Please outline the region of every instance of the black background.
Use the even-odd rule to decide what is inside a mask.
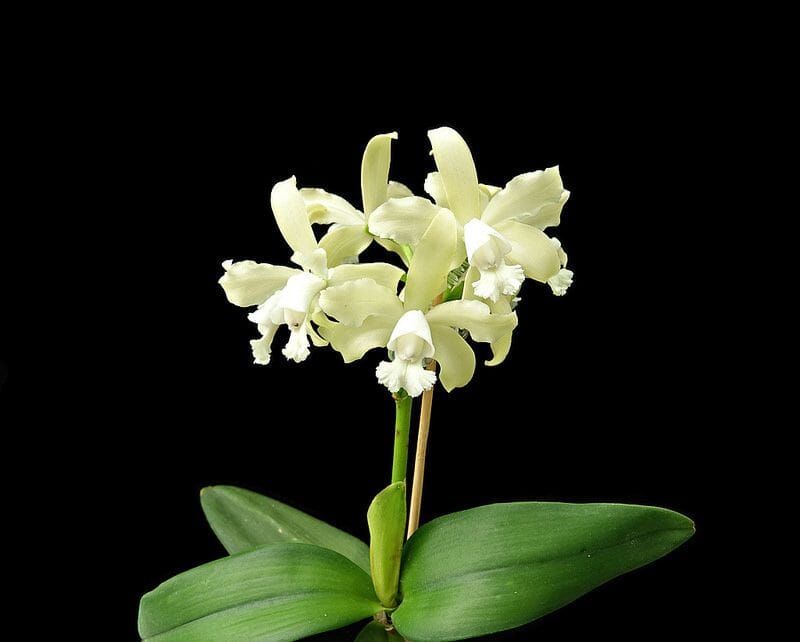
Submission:
[[[200,510],[198,493],[205,484],[235,484],[268,494],[366,539],[365,511],[373,495],[389,481],[394,404],[373,376],[380,350],[348,366],[330,349],[315,349],[304,364],[287,363],[279,352],[286,335],[278,333],[269,367],[253,366],[248,341],[256,336],[244,310],[229,305],[217,283],[223,259],[287,263],[289,254],[267,207],[272,184],[296,173],[299,186],[321,186],[360,205],[359,170],[363,146],[373,134],[396,130],[391,176],[418,192],[432,167],[426,130],[451,124],[469,141],[482,182],[501,185],[519,173],[558,164],[571,195],[556,233],[568,251],[576,282],[564,298],[553,297],[546,286],[526,281],[511,355],[499,368],[479,368],[468,388],[435,397],[422,519],[491,502],[524,500],[601,501],[653,504],[675,509],[697,520],[697,535],[669,557],[606,586],[529,626],[485,639],[518,640],[610,635],[622,641],[703,629],[710,618],[704,598],[714,573],[710,545],[717,536],[715,423],[706,387],[715,357],[714,325],[707,316],[708,298],[695,280],[706,224],[714,215],[700,187],[710,176],[716,139],[713,110],[677,71],[682,63],[658,56],[640,73],[625,66],[631,51],[584,57],[579,70],[561,69],[555,56],[516,51],[487,71],[470,57],[455,71],[386,66],[380,78],[358,68],[358,59],[328,61],[322,49],[316,67],[306,68],[271,59],[253,69],[239,66],[240,56],[172,52],[135,79],[137,91],[118,90],[108,101],[121,110],[108,129],[109,216],[105,249],[119,267],[115,282],[98,299],[112,310],[88,342],[95,348],[93,393],[112,407],[96,477],[105,481],[96,499],[113,490],[116,506],[104,517],[107,530],[126,550],[104,571],[115,596],[108,612],[117,622],[120,639],[134,640],[138,597],[171,575],[223,555]],[[317,639],[353,640],[358,625]],[[520,93],[520,82],[535,89]]]

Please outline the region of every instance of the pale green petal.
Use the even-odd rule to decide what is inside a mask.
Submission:
[[[479,300],[477,296],[474,293],[473,283],[481,278],[479,270],[475,266],[470,266],[467,271],[464,277],[464,286],[462,294],[462,299],[467,300]],[[482,301],[487,304],[487,301],[480,299]]]
[[[512,220],[508,220],[495,227],[511,243],[512,249],[506,258],[507,264],[516,263],[524,269],[526,276],[541,282],[545,282],[557,274],[561,268],[560,258],[557,249],[545,233],[534,227]]]
[[[426,315],[429,324],[436,324],[468,330],[472,338],[477,341],[491,343],[513,330],[517,323],[516,314],[491,314],[490,309],[485,303],[473,300],[448,301],[432,308]]]
[[[389,170],[391,155],[391,141],[397,138],[397,132],[382,134],[373,137],[366,146],[362,160],[361,175],[361,184],[364,212],[368,217],[370,213],[387,199]]]
[[[378,237],[374,237],[374,241],[388,251],[395,253],[401,260],[406,267],[408,267],[410,263],[409,257],[403,247],[399,244],[391,240]]]
[[[486,208],[490,200],[496,193],[500,191],[500,187],[491,186],[489,185],[479,184],[480,194],[480,211],[483,212]]]
[[[435,353],[434,357],[438,362],[440,366],[439,378],[445,388],[449,392],[455,388],[464,386],[470,381],[474,373],[476,362],[475,356],[472,349],[456,330],[442,325],[431,325],[431,333],[435,348]]]
[[[328,266],[327,252],[323,248],[317,247],[312,252],[304,254],[296,252],[291,256],[290,260],[300,266],[305,270],[310,272],[322,278],[327,278]]]
[[[365,226],[365,216],[342,197],[329,193],[322,189],[316,188],[301,188],[300,192],[308,212],[310,223],[326,224],[335,223],[346,225],[360,225]]]
[[[224,290],[228,301],[238,306],[245,307],[263,303],[276,291],[284,286],[290,277],[300,272],[296,269],[283,266],[274,266],[269,264],[257,263],[250,260],[235,262],[229,260],[222,263],[225,272],[218,282]]]
[[[405,309],[427,311],[435,297],[444,291],[447,285],[447,276],[456,253],[457,235],[457,223],[450,210],[442,209],[433,219],[416,248],[409,268],[404,297]]]
[[[547,169],[523,174],[514,178],[499,192],[492,197],[481,218],[486,223],[493,226],[508,219],[517,218],[541,230],[559,224],[561,211],[569,196],[569,192],[564,190],[558,167],[552,167]]]
[[[311,340],[314,346],[319,347],[324,347],[328,345],[328,341],[321,337],[314,328],[310,321],[306,321],[306,329],[307,333]]]
[[[484,362],[488,366],[495,366],[501,364],[507,356],[510,350],[513,336],[513,332],[510,332],[491,344],[490,344],[493,354],[493,358]]]
[[[364,222],[357,225],[338,225],[332,226],[319,242],[319,246],[327,252],[327,267],[334,267],[359,256],[369,245],[372,241],[372,237],[366,230]]]
[[[374,315],[400,316],[403,312],[403,307],[395,292],[381,285],[370,279],[359,279],[336,286],[327,288],[320,293],[319,306],[327,315],[346,325],[359,326],[368,317]]]
[[[490,344],[493,354],[493,358],[484,362],[488,366],[494,366],[498,365],[504,361],[510,349],[513,335],[513,331],[507,332],[507,334]],[[512,312],[511,303],[512,296],[502,296],[495,303],[489,302],[489,306],[493,314],[508,314]]]
[[[402,198],[414,195],[411,189],[404,184],[399,182],[390,180],[388,183],[387,198]]]
[[[477,268],[470,267],[465,275],[464,288],[462,296],[464,300],[478,300],[488,306],[492,314],[497,316],[508,315],[512,312],[511,301],[516,297],[509,295],[501,295],[495,303],[490,300],[478,299],[474,293],[472,284],[480,278],[480,274]],[[493,358],[485,362],[487,366],[493,366],[498,365],[504,361],[510,349],[512,340],[513,328],[509,332],[496,340],[489,343],[493,353]],[[517,327],[515,322],[513,327]]]
[[[480,194],[475,166],[470,150],[463,138],[454,130],[448,127],[442,127],[428,132],[428,136],[431,142],[436,165],[442,180],[447,198],[448,205],[462,224],[466,224],[470,219],[480,217]]]
[[[496,194],[502,190],[499,186],[495,186],[486,184],[479,184],[479,187],[482,193],[483,193],[490,199],[496,195]]]
[[[434,218],[441,208],[424,198],[413,196],[402,198],[392,198],[381,205],[370,215],[369,228],[374,235],[393,240],[398,243],[416,245]]]
[[[344,264],[332,269],[328,280],[328,286],[340,285],[345,282],[357,279],[367,278],[372,280],[396,293],[397,286],[404,273],[402,269],[387,263],[377,262],[379,263],[349,264]]]
[[[361,358],[368,350],[379,347],[385,347],[391,335],[392,330],[399,317],[395,316],[371,316],[359,327],[349,326],[339,323],[332,323],[328,325],[320,324],[319,330],[321,335],[330,342],[331,347],[336,351],[340,352],[345,362],[351,362]]]
[[[317,248],[317,243],[314,236],[303,199],[296,187],[296,181],[294,175],[287,180],[279,182],[273,187],[270,200],[274,216],[281,232],[288,245],[298,254],[303,255],[309,254]]]
[[[435,203],[441,207],[449,208],[443,180],[439,172],[429,172],[424,183],[424,191],[434,199]]]

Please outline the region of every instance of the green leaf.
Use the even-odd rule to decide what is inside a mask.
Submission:
[[[561,607],[608,580],[658,559],[688,539],[694,532],[693,522],[682,515],[662,508],[613,504],[574,504],[529,502],[489,505],[441,517],[421,527],[406,544],[400,585],[403,601],[391,618],[402,636],[417,642],[451,641],[479,636],[522,625]]]
[[[235,640],[242,642],[293,641],[309,635],[341,627],[371,616],[381,610],[373,591],[369,577],[349,560],[328,549],[306,544],[277,544],[221,559],[190,570],[168,580],[142,598],[139,613],[139,633],[143,639],[155,642],[196,642],[202,640]]]
[[[289,542],[314,544],[341,553],[369,574],[370,568],[368,547],[360,540],[326,523],[278,501],[254,492],[232,486],[220,486],[205,487],[201,492],[201,504],[210,526],[227,551],[232,554],[247,551],[266,544]]]
[[[367,517],[371,539],[369,548],[371,572],[376,593],[383,605],[390,608],[396,605],[406,519],[406,485],[404,481],[399,481],[388,486],[374,498],[367,512]]]
[[[387,632],[385,626],[373,620],[364,627],[355,640],[355,642],[401,642],[404,640],[395,631]]]

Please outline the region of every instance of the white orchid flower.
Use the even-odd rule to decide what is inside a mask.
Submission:
[[[375,135],[367,144],[362,158],[361,173],[361,186],[363,211],[358,210],[344,198],[317,188],[301,188],[300,193],[306,203],[311,223],[333,224],[320,242],[320,246],[327,251],[329,266],[356,261],[358,256],[366,249],[375,238],[368,230],[368,217],[375,209],[389,198],[412,196],[411,190],[402,184],[388,179],[391,156],[391,141],[397,139],[397,132]],[[396,252],[405,260],[406,256],[400,247],[390,241],[377,239],[385,248]]]
[[[450,210],[442,209],[432,219],[427,229],[419,240],[412,258],[402,299],[398,297],[395,290],[370,279],[361,279],[325,289],[320,295],[320,304],[328,316],[338,320],[320,323],[320,332],[343,357],[345,363],[357,360],[372,348],[388,347],[390,360],[379,363],[376,372],[379,382],[394,393],[403,388],[412,398],[432,387],[436,380],[435,372],[426,369],[426,364],[433,358],[440,364],[440,380],[448,391],[467,384],[472,378],[475,368],[475,354],[458,330],[464,328],[475,341],[494,343],[512,331],[517,322],[516,313],[492,314],[488,306],[480,301],[450,301],[431,307],[434,298],[445,290],[450,266],[458,250],[457,222]]]
[[[385,262],[362,265],[340,265],[329,268],[326,248],[316,242],[305,204],[296,186],[295,177],[275,184],[271,194],[271,206],[278,226],[285,240],[294,252],[291,260],[304,269],[300,269],[246,261],[234,262],[229,260],[222,263],[226,273],[218,280],[231,303],[241,307],[258,306],[256,310],[248,315],[248,319],[256,324],[262,337],[251,342],[255,363],[265,365],[270,362],[271,344],[278,328],[285,323],[290,331],[289,339],[282,352],[286,358],[300,363],[309,356],[309,337],[315,346],[323,346],[328,343],[318,335],[311,323],[312,317],[318,313],[320,296],[327,288],[340,285],[356,279],[366,280],[395,291],[404,271]]]
[[[451,209],[459,223],[464,244],[463,252],[469,261],[470,268],[465,278],[475,296],[496,303],[503,297],[516,295],[525,277],[549,284],[556,295],[564,294],[572,281],[573,273],[565,268],[559,249],[542,230],[559,224],[562,209],[570,194],[563,187],[558,167],[522,174],[514,178],[503,188],[479,184],[472,155],[464,139],[454,129],[443,127],[428,132],[438,170],[428,175],[424,187],[437,204],[415,196],[390,199],[374,211],[369,221],[370,232],[400,243],[415,244],[436,214],[443,208]]]

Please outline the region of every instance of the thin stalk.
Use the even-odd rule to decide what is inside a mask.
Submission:
[[[395,433],[392,474],[392,483],[405,480],[407,475],[408,452],[412,403],[412,398],[408,396],[402,389],[398,394],[394,396],[396,407]]]
[[[412,489],[407,535],[408,539],[418,529],[424,478],[426,456],[434,387],[423,392],[422,398],[415,459]],[[436,365],[434,361],[429,365],[429,369],[434,369]]]
[[[427,446],[430,424],[434,386],[432,388],[423,392],[422,397],[416,449],[407,533],[408,539],[417,530],[419,523],[424,477]],[[440,294],[433,302],[434,306],[440,304],[443,298]],[[432,360],[428,366],[429,370],[436,370],[436,362]]]

